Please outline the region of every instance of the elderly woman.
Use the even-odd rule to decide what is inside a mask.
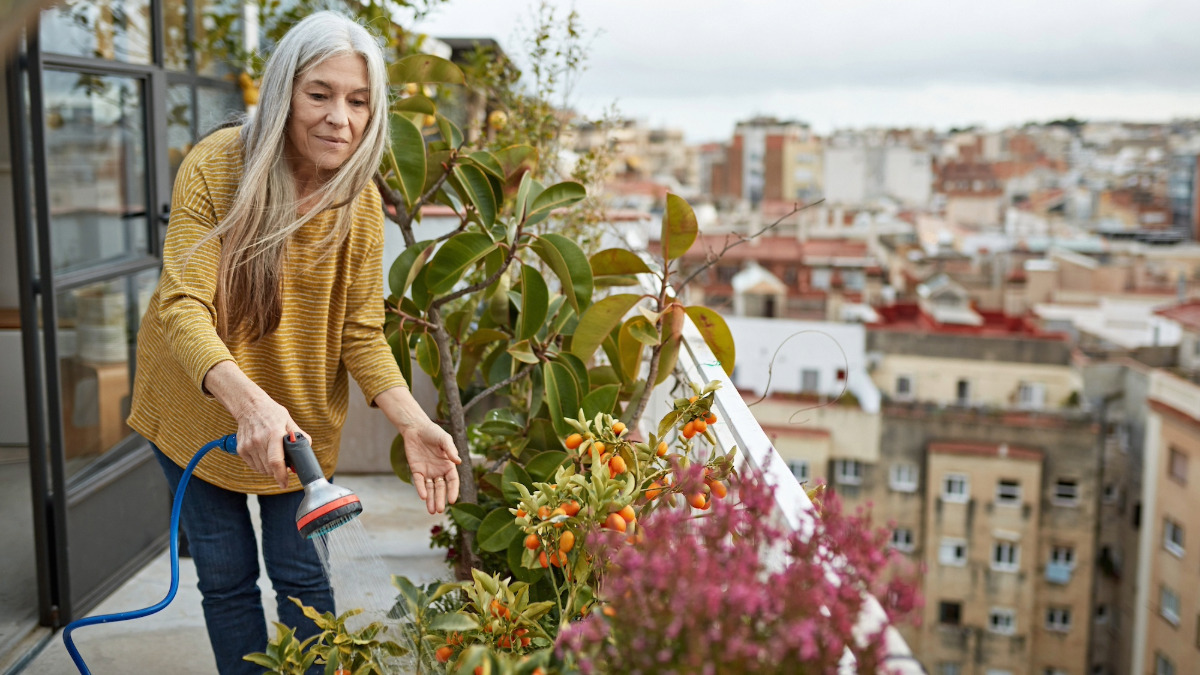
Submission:
[[[258,549],[247,505],[247,494],[257,495],[261,513],[262,551],[283,623],[299,627],[298,638],[316,629],[287,598],[293,596],[322,612],[333,610],[333,596],[312,542],[299,537],[293,517],[302,496],[298,481],[286,471],[281,440],[292,431],[308,435],[327,478],[333,474],[348,401],[347,371],[402,434],[418,493],[432,514],[457,498],[459,457],[448,434],[429,419],[412,398],[384,336],[382,276],[383,217],[379,195],[371,180],[389,136],[386,70],[378,43],[360,25],[331,13],[317,13],[300,22],[280,41],[265,68],[258,112],[245,126],[217,131],[199,143],[186,158],[176,180],[159,285],[149,305],[138,338],[138,365],[129,425],[151,441],[173,492],[188,461],[204,442],[236,431],[239,457],[210,452],[198,466],[183,506],[183,524],[196,566],[210,640],[222,674],[261,671],[241,657],[265,647],[267,635],[258,580]]]

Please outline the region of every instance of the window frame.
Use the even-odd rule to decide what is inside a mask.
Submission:
[[[1056,544],[1051,547],[1050,557],[1048,563],[1052,564],[1065,566],[1073,570],[1076,565],[1075,547],[1067,544]],[[1066,560],[1059,559],[1059,552],[1064,551]]]
[[[910,493],[917,492],[919,488],[920,474],[920,468],[917,464],[910,462],[895,462],[889,468],[889,487],[892,491]],[[902,473],[912,473],[911,480],[903,480]]]
[[[1045,623],[1046,630],[1057,632],[1069,632],[1072,625],[1071,607],[1056,606],[1047,608],[1046,612]]]
[[[1019,542],[1005,539],[998,539],[993,541],[992,554],[990,560],[990,567],[993,571],[1004,572],[1018,572],[1020,568],[1021,554],[1021,547]]]
[[[964,539],[952,537],[943,537],[939,543],[938,556],[939,564],[945,566],[966,567],[969,555],[968,542]],[[952,554],[948,556],[946,554],[948,550]],[[957,555],[961,549],[961,556]]]
[[[1001,635],[1015,635],[1017,631],[1016,625],[1017,619],[1015,610],[1009,608],[993,607],[989,610],[987,628],[990,633]],[[999,623],[1007,625],[998,625],[997,619],[1006,619]]]
[[[912,374],[902,373],[896,375],[894,386],[895,398],[899,401],[911,401],[915,399],[915,378]],[[907,391],[901,391],[901,382],[905,383]]]
[[[1163,548],[1176,557],[1182,559],[1185,555],[1185,535],[1184,528],[1179,523],[1168,517],[1164,517],[1163,522]]]
[[[999,506],[1020,506],[1022,502],[1023,494],[1021,483],[1018,479],[998,479],[996,486],[995,504]],[[1002,488],[1010,484],[1014,489],[1014,494],[1006,495]]]
[[[801,483],[811,480],[811,464],[808,460],[802,459],[787,459],[785,462],[794,477]],[[802,479],[796,472],[797,467],[803,467],[803,472],[804,476]]]
[[[1074,478],[1057,478],[1054,485],[1051,501],[1055,506],[1070,507],[1077,507],[1080,503],[1079,490],[1080,492],[1079,480]],[[1064,496],[1060,489],[1069,486],[1073,496]]]
[[[1179,626],[1181,619],[1181,599],[1178,593],[1165,584],[1160,584],[1159,605],[1159,613],[1166,621],[1174,626]]]
[[[1173,445],[1169,447],[1169,455],[1167,465],[1167,474],[1168,478],[1180,485],[1187,486],[1188,455],[1177,447]]]
[[[941,497],[944,502],[959,503],[965,503],[969,501],[970,495],[970,483],[968,474],[955,472],[948,472],[942,475],[941,488]],[[949,490],[953,482],[960,482],[962,485],[962,493],[952,492]]]
[[[834,481],[836,485],[850,485],[854,486],[861,485],[863,481],[864,465],[860,460],[852,459],[834,459]],[[846,468],[853,466],[855,470],[852,475],[846,473]]]
[[[892,529],[890,545],[893,549],[906,553],[912,553],[915,549],[915,537],[912,528],[902,527],[897,527]],[[897,541],[899,533],[907,533],[906,541]]]
[[[963,604],[961,601],[941,600],[938,605],[938,624],[944,626],[962,626],[962,621]],[[953,623],[946,621],[947,610],[951,608],[955,608],[956,617]]]

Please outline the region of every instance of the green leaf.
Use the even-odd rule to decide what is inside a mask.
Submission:
[[[454,173],[467,194],[464,195],[475,207],[485,228],[491,228],[495,223],[498,200],[484,172],[474,165],[461,165],[454,168]]]
[[[434,250],[430,241],[424,241],[411,245],[395,259],[389,271],[389,288],[392,294],[398,297],[404,297],[416,276],[423,268]]]
[[[660,343],[660,337],[656,329],[648,320],[641,316],[637,316],[630,319],[628,323],[630,335],[644,345],[652,347]]]
[[[396,112],[416,112],[424,114],[432,115],[436,114],[436,107],[433,101],[429,98],[423,95],[418,94],[396,101],[392,106],[392,110]]]
[[[549,419],[543,418],[537,418],[530,421],[528,435],[529,443],[528,447],[539,450],[550,451],[563,448],[561,442],[553,425]]]
[[[505,550],[514,538],[518,537],[521,533],[520,528],[516,525],[514,517],[506,508],[500,507],[487,514],[481,523],[477,535],[477,540],[481,550],[491,552],[499,552]]]
[[[697,327],[727,375],[732,375],[736,356],[735,346],[731,332],[727,324],[721,316],[711,309],[701,306],[686,307],[686,312]]]
[[[403,115],[395,114],[390,119],[391,152],[399,179],[399,186],[403,194],[406,206],[410,208],[421,195],[425,183],[426,169],[426,150],[423,136],[419,128]]]
[[[563,293],[577,313],[591,304],[592,293],[594,284],[590,266],[583,252],[576,243],[561,234],[547,233],[537,238],[531,245],[535,252],[553,270],[560,280]]]
[[[479,328],[464,341],[464,346],[487,345],[502,340],[506,340],[508,336],[501,331],[489,328]]]
[[[666,208],[662,222],[661,243],[665,258],[668,262],[684,255],[694,242],[698,233],[698,225],[694,212],[689,204],[682,198],[674,194],[668,194]]]
[[[477,504],[464,502],[459,502],[448,507],[449,514],[460,529],[467,531],[477,531],[486,513],[485,509],[481,506]]]
[[[398,331],[387,337],[387,339],[394,357],[406,382],[412,383],[412,363],[407,334]]]
[[[499,179],[503,179],[505,175],[504,169],[496,157],[491,153],[483,151],[477,151],[469,154],[468,159],[479,167],[483,171]]]
[[[510,409],[504,408],[491,409],[485,416],[483,422],[479,428],[487,433],[499,435],[512,435],[524,430],[524,425],[518,417]]]
[[[494,152],[494,156],[503,169],[503,174],[506,179],[513,177],[518,171],[527,172],[536,168],[538,159],[536,150],[532,145],[520,144],[503,148]]]
[[[437,115],[437,124],[440,133],[444,141],[448,143],[451,147],[456,149],[461,147],[465,141],[462,132],[454,122],[441,115]]]
[[[535,364],[539,362],[538,356],[534,353],[529,340],[522,340],[508,346],[506,351],[515,359],[523,363],[530,364]]]
[[[586,197],[586,190],[582,184],[572,181],[565,181],[548,187],[533,199],[526,212],[526,224],[531,225],[541,221],[557,208],[562,208],[580,201]]]
[[[582,407],[586,417],[592,418],[599,413],[612,414],[615,407],[620,389],[619,385],[611,384],[599,387],[591,391],[583,400]]]
[[[573,335],[570,351],[585,362],[590,361],[596,350],[607,336],[620,324],[626,313],[639,301],[641,296],[633,294],[618,294],[604,298],[587,308],[583,313]]]
[[[532,479],[525,469],[514,461],[509,461],[505,467],[502,478],[502,491],[505,497],[511,505],[515,506],[521,501],[521,495],[519,491],[513,483],[518,483],[532,489]]]
[[[390,462],[394,473],[403,481],[412,484],[412,473],[407,461],[403,436],[397,433],[392,443],[390,450]]]
[[[418,338],[416,351],[417,361],[422,370],[436,380],[437,376],[440,371],[440,357],[435,340],[430,334],[421,334]]]
[[[629,250],[617,248],[612,248],[598,252],[590,258],[590,262],[594,277],[605,276],[628,275],[652,272],[646,264],[638,255]]]
[[[540,272],[529,265],[521,264],[521,290],[522,304],[516,332],[517,339],[524,340],[536,335],[545,322],[549,306],[549,292]]]
[[[565,417],[574,417],[578,414],[579,402],[577,395],[578,386],[570,369],[561,363],[549,362],[543,365],[543,373],[545,384],[545,399],[551,413],[551,422],[559,436],[565,436],[572,432],[572,428],[563,421]]]
[[[495,246],[489,237],[476,231],[456,234],[444,243],[427,266],[426,281],[429,292],[436,295],[444,294],[451,290],[467,271],[487,254]]]
[[[427,54],[415,54],[404,58],[388,66],[388,72],[389,82],[394,86],[399,84],[414,83],[430,83],[465,84],[465,78],[461,69],[453,63],[443,58]]]
[[[505,350],[496,350],[499,352],[487,367],[485,379],[489,386],[504,380],[513,373],[513,357]]]
[[[453,612],[436,615],[428,624],[428,629],[434,631],[450,632],[453,631],[459,632],[477,630],[481,627],[475,618],[468,614],[461,612]]]
[[[619,359],[618,364],[622,373],[632,380],[639,374],[645,344],[633,335],[632,327],[637,320],[646,321],[641,317],[632,317],[622,325],[617,338],[617,347]]]
[[[557,451],[547,451],[537,455],[527,462],[525,467],[532,479],[538,482],[546,482],[553,478],[558,468],[569,461],[569,457],[566,453]]]
[[[578,385],[577,394],[581,397],[590,389],[588,369],[582,360],[573,354],[566,352],[561,352],[554,357],[554,359],[570,368]]]
[[[681,412],[676,410],[672,410],[665,415],[660,422],[657,432],[657,436],[661,438],[665,436],[679,419],[681,416]]]

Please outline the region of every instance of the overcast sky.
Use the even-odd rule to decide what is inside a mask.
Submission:
[[[820,132],[867,125],[947,127],[980,124],[992,128],[1071,115],[1091,119],[1165,120],[1174,117],[1200,117],[1200,0],[666,0],[577,0],[574,4],[590,37],[588,62],[571,103],[583,113],[595,116],[614,102],[621,113],[660,126],[682,127],[690,142],[728,139],[736,121],[759,113],[808,121]],[[451,0],[416,27],[437,37],[495,37],[520,64],[526,51],[521,39],[529,33],[535,0]],[[564,16],[572,3],[562,0],[554,4]]]

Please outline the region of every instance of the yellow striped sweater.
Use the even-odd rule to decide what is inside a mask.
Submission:
[[[339,250],[325,257],[316,245],[335,223],[336,211],[324,212],[300,229],[289,243],[289,270],[302,272],[283,275],[282,316],[277,331],[254,344],[225,344],[216,333],[214,297],[220,242],[210,240],[188,259],[187,254],[229,211],[242,174],[242,145],[237,127],[210,134],[189,153],[176,178],[159,284],[143,318],[138,337],[137,366],[129,425],[182,467],[205,442],[236,432],[238,426],[228,411],[202,389],[205,375],[215,364],[231,359],[308,433],[327,477],[333,473],[348,401],[348,370],[371,403],[380,392],[405,384],[382,331],[384,312],[382,281],[383,218],[378,190],[371,184],[347,208],[353,209],[353,228]],[[271,478],[253,471],[240,457],[213,450],[199,464],[194,475],[227,489],[256,494],[272,494],[300,488],[294,474],[284,491]]]

